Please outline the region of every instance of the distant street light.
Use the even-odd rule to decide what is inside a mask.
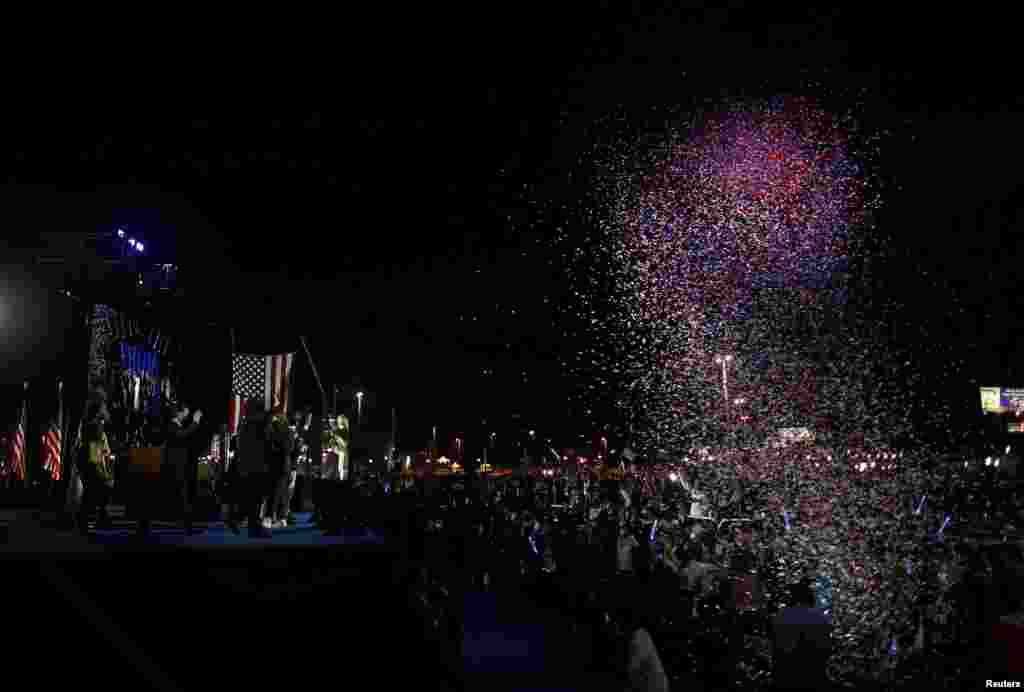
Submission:
[[[732,362],[734,356],[730,355],[720,355],[715,357],[715,363],[721,365],[722,369],[723,383],[723,391],[724,403],[727,405],[729,399],[728,392],[728,372],[727,368],[728,364]]]

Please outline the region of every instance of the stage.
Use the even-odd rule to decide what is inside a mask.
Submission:
[[[441,680],[442,672],[429,644],[415,640],[423,625],[407,606],[402,557],[379,533],[352,530],[331,538],[309,524],[309,515],[300,515],[296,526],[273,530],[271,539],[249,539],[245,528],[237,537],[219,521],[196,525],[208,530],[190,538],[180,525],[157,522],[145,542],[135,539],[135,524],[115,517],[113,529],[100,531],[87,538],[49,526],[55,518],[30,510],[0,511],[0,565],[9,597],[22,605],[12,620],[5,653],[51,687],[76,679],[83,685],[100,671],[99,684],[105,687],[176,691],[194,689],[283,688],[325,677],[339,683],[374,676],[385,684]]]
[[[24,551],[37,554],[53,550],[57,552],[78,549],[90,553],[92,548],[111,550],[148,548],[187,548],[202,551],[289,547],[326,548],[337,547],[384,547],[384,537],[373,530],[348,529],[339,536],[328,536],[311,523],[312,513],[298,513],[294,525],[273,529],[270,538],[250,538],[244,526],[236,537],[223,521],[197,522],[194,527],[202,532],[188,537],[181,522],[154,521],[147,537],[139,538],[135,521],[126,520],[122,511],[115,509],[111,513],[111,528],[95,529],[95,522],[91,523],[91,535],[86,539],[75,532],[58,528],[56,514],[24,510],[0,511],[0,553]]]

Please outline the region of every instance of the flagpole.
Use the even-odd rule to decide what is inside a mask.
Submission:
[[[300,335],[299,339],[308,360],[318,388],[321,394],[321,404],[320,433],[325,429],[325,420],[328,414],[327,406],[328,402],[326,394],[315,363],[309,350],[306,338]],[[321,434],[313,435],[313,443],[309,452],[311,459],[318,465],[322,464],[322,458],[323,452],[321,440]],[[335,410],[334,415],[338,415]]]
[[[23,435],[23,448],[21,458],[23,481],[25,487],[31,487],[31,480],[29,470],[29,441],[30,437],[28,423],[28,395],[30,384],[26,379],[23,384],[24,389],[22,407],[22,412],[21,423]]]
[[[55,490],[59,489],[60,482],[64,477],[64,438],[63,391],[63,382],[59,377],[57,381],[58,397],[58,404],[57,423],[56,428],[59,435],[59,443],[56,451],[58,457],[55,461],[55,465],[57,478],[53,481],[53,474],[51,470],[50,477],[52,481],[51,495],[53,495]]]
[[[390,466],[397,454],[397,411],[396,407],[392,407],[392,443],[391,458],[388,462],[388,470],[390,470]]]

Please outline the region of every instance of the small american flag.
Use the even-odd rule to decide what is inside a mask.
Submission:
[[[271,411],[279,408],[286,413],[288,405],[291,371],[294,354],[270,355],[266,356],[245,354],[236,354],[233,359],[233,396],[245,400],[254,399],[262,401],[266,410]]]
[[[49,427],[42,437],[43,467],[55,481],[59,481],[61,477],[62,443],[63,439],[63,420],[62,385],[58,383],[58,411],[55,419],[51,421]]]
[[[25,480],[25,454],[27,406],[27,401],[22,406],[19,416],[19,420],[12,439],[8,463],[8,474],[21,481]]]

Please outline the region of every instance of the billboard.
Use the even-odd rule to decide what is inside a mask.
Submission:
[[[806,443],[813,443],[816,437],[813,431],[805,427],[797,427],[793,428],[779,428],[774,438],[770,441],[770,445],[777,448],[790,446],[795,444]]]
[[[988,387],[980,387],[981,404],[983,413],[1012,413],[1016,415],[1024,415],[1024,388]]]
[[[980,387],[980,394],[982,410],[984,414],[1008,415],[1007,432],[1013,434],[1024,434],[1024,388],[986,387]]]

